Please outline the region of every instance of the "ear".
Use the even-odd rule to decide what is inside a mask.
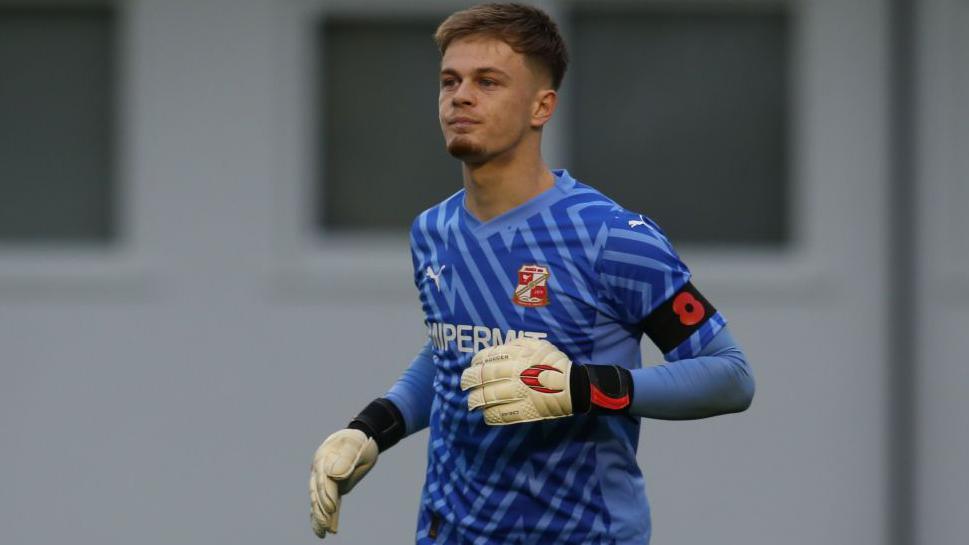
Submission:
[[[539,129],[543,127],[551,118],[557,105],[557,92],[552,89],[543,89],[538,91],[533,106],[530,124],[532,128]]]

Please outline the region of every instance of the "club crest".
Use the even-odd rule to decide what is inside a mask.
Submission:
[[[518,283],[513,295],[513,302],[518,305],[525,307],[540,307],[549,305],[548,282],[550,272],[548,268],[534,264],[524,265],[518,270]]]

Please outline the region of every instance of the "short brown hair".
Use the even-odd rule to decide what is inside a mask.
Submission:
[[[505,42],[515,51],[537,62],[550,72],[553,89],[558,89],[565,74],[568,62],[567,49],[556,24],[547,13],[538,8],[516,3],[488,3],[474,6],[454,13],[441,23],[433,37],[442,55],[453,41],[470,35],[481,34],[493,36]]]

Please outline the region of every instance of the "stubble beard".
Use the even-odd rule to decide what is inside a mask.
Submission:
[[[486,151],[484,147],[472,141],[471,139],[458,136],[451,140],[447,145],[447,149],[450,155],[466,163],[478,163],[483,162],[486,158]]]

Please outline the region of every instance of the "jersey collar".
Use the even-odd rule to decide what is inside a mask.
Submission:
[[[462,223],[473,233],[479,237],[486,238],[503,229],[512,230],[517,225],[555,203],[566,195],[574,188],[576,181],[565,169],[553,169],[552,172],[555,177],[555,182],[553,186],[518,206],[483,223],[477,219],[468,211],[463,196],[461,202],[461,215]]]

